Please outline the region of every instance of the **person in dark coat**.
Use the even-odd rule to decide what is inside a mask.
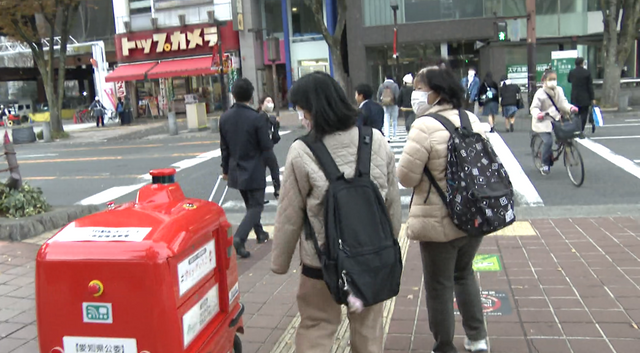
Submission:
[[[373,92],[373,88],[367,84],[361,84],[356,87],[356,93],[355,97],[359,106],[359,110],[357,122],[357,126],[369,126],[382,132],[382,130],[384,123],[384,108],[378,103],[372,100]]]
[[[405,121],[406,132],[409,133],[411,126],[415,120],[415,114],[412,107],[411,100],[411,96],[413,92],[413,76],[409,73],[403,77],[403,83],[398,100],[398,105],[404,117]]]
[[[99,126],[105,127],[104,118],[104,114],[106,109],[99,99],[100,98],[96,96],[94,102],[90,105],[89,109],[92,113],[92,114],[96,119],[96,127],[101,127]]]
[[[132,122],[132,116],[133,118],[131,102],[129,96],[125,96],[123,110],[124,108],[124,112],[123,116],[125,119],[125,125],[130,125]]]
[[[259,104],[258,111],[261,117],[267,121],[269,128],[270,138],[274,145],[278,143],[281,139],[279,134],[280,124],[277,117],[272,114],[275,105],[271,96],[265,96],[260,99]],[[272,150],[264,153],[264,161],[270,172],[274,189],[274,196],[277,200],[279,198],[280,182],[280,172],[277,158],[273,149]]]
[[[575,61],[575,68],[571,70],[568,76],[568,82],[572,84],[571,103],[579,109],[578,114],[582,123],[582,131],[584,131],[587,121],[590,108],[593,103],[595,106],[595,101],[592,76],[588,70],[584,68],[584,58],[578,57]],[[595,131],[595,126],[592,122],[592,132]]]
[[[483,81],[479,89],[480,104],[483,108],[483,116],[488,116],[488,122],[491,127],[491,132],[494,132],[494,128],[495,118],[498,114],[499,108],[499,89],[498,85],[494,80],[491,72],[487,72]]]
[[[116,111],[121,125],[123,125],[125,124],[124,111],[124,104],[121,97],[119,97],[117,98],[117,102]]]
[[[245,78],[240,78],[233,84],[232,93],[236,102],[220,119],[220,143],[222,162],[223,179],[228,181],[228,187],[239,190],[245,204],[247,211],[234,236],[234,246],[238,255],[242,258],[246,258],[251,255],[244,247],[252,228],[255,233],[259,243],[267,241],[269,236],[264,230],[261,224],[261,214],[264,208],[264,202],[266,183],[265,176],[266,168],[264,162],[264,154],[274,149],[270,136],[267,120],[261,117],[258,112],[248,105],[253,96],[254,88],[251,82]]]
[[[515,116],[522,104],[521,99],[521,90],[519,86],[513,83],[506,76],[502,76],[502,84],[500,88],[500,92],[502,110],[505,121],[506,132],[514,132]]]

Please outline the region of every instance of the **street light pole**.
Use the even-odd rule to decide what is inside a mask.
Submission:
[[[528,78],[528,103],[531,104],[534,95],[537,89],[536,84],[537,79],[536,56],[536,0],[526,0],[527,22],[527,56]]]
[[[398,41],[398,29],[397,12],[399,8],[398,1],[396,0],[390,0],[390,5],[393,12],[394,26],[393,55],[395,59],[396,77],[397,82],[399,85],[401,81],[400,74],[400,69],[399,56],[397,51]]]

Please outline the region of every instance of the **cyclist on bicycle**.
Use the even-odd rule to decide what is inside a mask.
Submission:
[[[553,134],[553,126],[551,120],[544,117],[549,116],[556,121],[559,121],[563,115],[567,115],[573,112],[577,112],[578,108],[570,104],[565,96],[563,89],[557,86],[557,75],[555,71],[549,69],[544,72],[542,77],[543,87],[538,90],[534,96],[530,106],[530,111],[532,118],[532,128],[533,132],[538,134],[543,140],[542,153],[542,167],[540,171],[542,175],[548,175],[553,162],[552,149],[554,139]]]

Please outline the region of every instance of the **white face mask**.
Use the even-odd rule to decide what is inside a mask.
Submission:
[[[468,77],[470,78],[475,76],[475,71],[469,71],[468,73]]]
[[[557,87],[557,81],[555,80],[550,80],[546,81],[546,86],[549,88],[553,89]]]
[[[263,109],[266,110],[264,111],[269,113],[272,112],[274,108],[274,104],[272,103],[265,103]]]
[[[301,120],[305,119],[304,112],[301,110],[297,110],[299,120]]]
[[[425,111],[429,109],[433,106],[428,103],[428,97],[431,92],[417,91],[413,90],[411,97],[411,103],[413,111],[417,114],[421,110]]]

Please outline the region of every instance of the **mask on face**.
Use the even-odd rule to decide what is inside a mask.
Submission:
[[[433,107],[437,101],[432,104],[428,103],[429,94],[432,92],[417,91],[413,91],[411,97],[411,103],[413,111],[417,114],[421,111],[426,111]]]
[[[546,81],[546,86],[549,88],[553,89],[557,87],[557,81],[555,80],[550,80]]]
[[[265,112],[269,112],[268,113],[272,112],[274,108],[274,104],[272,103],[266,103],[264,106],[264,108]]]
[[[468,77],[471,78],[475,76],[475,71],[468,71]]]
[[[299,120],[303,120],[305,119],[304,112],[301,110],[297,110]]]

